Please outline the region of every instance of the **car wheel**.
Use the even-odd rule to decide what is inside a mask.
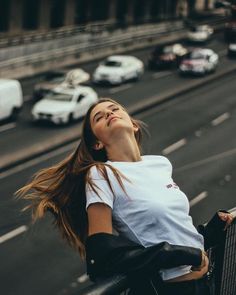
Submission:
[[[134,77],[134,81],[136,81],[136,82],[140,80],[141,78],[141,72],[137,71],[136,72],[136,73]]]
[[[125,83],[126,80],[124,76],[121,76],[120,78],[120,82],[117,84],[120,85],[122,84]]]
[[[15,120],[16,119],[18,114],[20,110],[20,108],[15,107],[12,109],[11,118],[11,119]]]
[[[74,118],[73,113],[70,113],[68,119],[67,123],[70,124],[72,124],[74,120]]]

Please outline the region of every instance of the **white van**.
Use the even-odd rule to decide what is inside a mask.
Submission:
[[[5,118],[11,117],[15,117],[22,107],[23,105],[23,98],[22,89],[20,84],[18,80],[8,79],[0,79],[0,120],[7,119]]]

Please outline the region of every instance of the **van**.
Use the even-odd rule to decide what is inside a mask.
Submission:
[[[10,117],[15,118],[18,113],[22,107],[23,105],[23,97],[21,85],[19,81],[18,80],[8,79],[0,79],[0,120],[2,120],[6,119]]]

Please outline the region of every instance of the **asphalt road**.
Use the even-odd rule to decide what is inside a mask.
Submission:
[[[149,125],[150,137],[144,138],[144,154],[164,154],[171,160],[174,170],[174,180],[189,197],[191,208],[191,213],[195,225],[207,221],[219,207],[228,209],[236,206],[235,191],[236,165],[235,161],[236,147],[235,129],[236,119],[236,102],[235,95],[236,91],[235,74],[231,74],[191,92],[164,103],[141,114],[137,117]],[[79,295],[79,290],[89,283],[86,279],[85,268],[78,255],[61,240],[57,232],[51,225],[52,220],[50,216],[31,227],[30,222],[30,217],[28,213],[20,213],[20,209],[24,206],[25,202],[17,201],[13,198],[13,193],[20,187],[37,171],[41,168],[46,167],[64,158],[77,144],[74,143],[15,168],[0,174],[1,199],[0,216],[0,238],[18,228],[19,234],[0,242],[0,259],[1,263],[0,272],[1,292],[5,295],[56,295],[69,294],[77,288]],[[128,98],[139,97],[139,89],[135,86],[122,92],[122,99],[127,99],[127,104],[131,103]],[[152,90],[150,86],[146,86],[146,97],[152,96]],[[11,144],[16,145],[20,136]],[[34,142],[33,133],[30,140]],[[42,130],[49,130],[44,126]],[[141,82],[144,88],[146,83]],[[117,96],[121,97],[118,92]]]
[[[32,124],[30,112],[33,104],[33,100],[25,102],[24,108],[16,122],[5,122],[0,128],[0,139],[1,153],[2,157],[10,156],[15,153],[18,153],[27,149],[39,148],[43,143],[57,141],[59,137],[67,136],[68,133],[72,132],[78,128],[78,135],[79,133],[80,121],[69,126],[58,127],[51,124]],[[204,80],[204,78],[180,77],[176,70],[171,70],[156,72],[146,70],[140,82],[133,83],[129,83],[116,87],[94,87],[100,97],[111,97],[119,101],[124,105],[129,107],[147,99],[155,95],[163,95],[171,89],[175,89],[181,86],[192,82],[193,79]],[[232,61],[225,56],[226,52],[226,45],[221,34],[217,34],[217,36],[207,44],[207,47],[214,49],[220,55],[220,63],[217,72],[219,72],[231,66]],[[31,77],[33,78],[22,81],[23,89],[25,95],[25,99],[29,99],[32,95],[33,87],[36,82],[41,77]],[[130,53],[140,58],[146,65],[151,49],[146,49]],[[83,68],[91,74],[96,66],[98,62],[93,62],[88,64],[84,64]]]

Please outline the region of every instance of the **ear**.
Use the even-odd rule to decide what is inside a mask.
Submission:
[[[134,122],[133,125],[134,133],[138,132],[139,128],[138,127]]]
[[[98,143],[97,141],[93,147],[95,150],[100,150],[104,148],[104,145],[100,142],[98,140]]]

